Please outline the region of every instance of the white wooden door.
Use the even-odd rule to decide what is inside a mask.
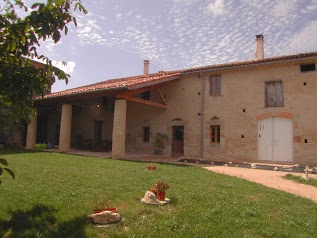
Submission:
[[[279,161],[292,162],[293,160],[293,123],[292,119],[275,117],[274,120],[273,127],[274,125],[274,142],[273,140],[274,146],[273,145],[274,150],[274,159],[275,161]]]
[[[258,159],[261,160],[277,161],[286,162],[293,162],[293,120],[286,118],[273,117],[269,117],[271,118],[266,118],[258,122]]]
[[[269,118],[267,118],[260,121],[259,120],[258,127],[258,159],[261,160],[271,160],[267,158],[273,158],[273,142],[272,137],[273,139],[273,117]]]

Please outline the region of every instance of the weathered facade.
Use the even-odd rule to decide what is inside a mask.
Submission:
[[[112,158],[122,158],[128,152],[152,153],[157,132],[165,133],[169,136],[162,154],[217,161],[247,162],[267,162],[297,164],[317,164],[317,112],[313,109],[317,108],[317,74],[316,70],[317,52],[271,58],[264,58],[263,36],[258,34],[256,60],[214,65],[176,71],[168,71],[148,74],[149,61],[145,61],[144,75],[107,81],[96,84],[51,94],[37,100],[35,105],[38,110],[38,124],[29,124],[27,147],[32,148],[36,142],[44,141],[60,145],[59,150],[66,151],[72,147],[76,148],[86,140],[112,142]],[[33,138],[35,131],[37,131],[37,139]]]

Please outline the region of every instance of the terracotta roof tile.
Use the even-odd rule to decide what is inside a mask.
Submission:
[[[118,89],[148,82],[152,82],[173,76],[176,76],[180,74],[178,73],[166,73],[161,71],[161,72],[150,74],[147,76],[142,75],[123,78],[112,79],[93,84],[88,85],[63,91],[48,94],[43,97],[44,99],[47,98],[59,97],[92,92],[104,90]],[[42,97],[38,97],[35,99],[42,99]]]
[[[219,69],[231,68],[239,66],[244,66],[268,63],[273,62],[279,62],[304,58],[317,56],[317,51],[314,52],[304,53],[292,55],[283,56],[267,58],[261,60],[257,59],[251,60],[242,61],[226,63],[222,64],[218,64],[200,67],[184,69],[180,70],[168,71],[164,71],[167,73],[186,73],[197,72],[206,70]]]
[[[179,76],[183,74],[190,73],[201,72],[199,71],[218,69],[227,69],[236,67],[240,66],[259,65],[266,63],[277,62],[281,62],[289,60],[294,60],[304,58],[317,56],[317,51],[314,52],[304,53],[293,55],[282,56],[269,58],[266,58],[262,60],[254,60],[242,61],[220,64],[218,64],[200,67],[183,69],[179,70],[163,71],[159,71],[158,73],[150,74],[147,76],[141,75],[122,78],[112,79],[93,84],[80,87],[59,92],[52,93],[44,96],[44,99],[47,98],[59,97],[78,94],[93,92],[93,91],[119,89],[123,87],[128,87],[134,85],[165,79],[172,76]],[[43,97],[38,97],[35,99],[40,99]]]

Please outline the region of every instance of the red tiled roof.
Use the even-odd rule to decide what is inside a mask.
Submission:
[[[212,65],[200,67],[184,69],[180,70],[169,71],[165,71],[165,73],[181,73],[181,74],[198,72],[207,70],[232,68],[240,66],[259,65],[263,64],[276,62],[280,62],[305,58],[317,56],[317,51],[314,52],[304,53],[293,55],[282,56],[269,58],[266,58],[262,60],[257,59],[251,60],[234,62],[221,64]]]
[[[128,87],[133,85],[134,86],[140,84],[151,82],[155,83],[157,81],[171,77],[179,75],[179,73],[170,73],[160,72],[158,73],[150,74],[147,76],[141,75],[137,76],[133,76],[124,78],[112,79],[89,85],[84,86],[63,91],[53,93],[45,95],[43,98],[48,98],[66,96],[85,93],[100,91],[105,90],[114,90],[118,89],[125,88],[127,89]],[[38,97],[35,99],[40,99],[43,97]]]
[[[44,96],[44,99],[47,98],[59,97],[72,95],[92,92],[106,90],[114,90],[123,88],[128,89],[129,85],[130,86],[140,85],[148,83],[157,83],[157,81],[162,81],[167,78],[175,76],[179,76],[183,74],[192,73],[203,71],[223,69],[228,69],[236,67],[244,66],[259,65],[269,63],[280,62],[305,58],[317,56],[317,51],[314,52],[306,53],[268,58],[261,60],[255,60],[241,61],[229,63],[212,65],[200,67],[168,71],[161,71],[157,73],[151,74],[147,76],[142,75],[108,80],[97,83],[76,88],[54,93],[49,94]],[[37,99],[41,99],[43,97],[37,97]]]

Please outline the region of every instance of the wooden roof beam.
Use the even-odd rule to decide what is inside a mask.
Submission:
[[[162,92],[158,86],[156,89],[158,93],[159,94],[162,101],[163,101],[164,105],[167,105],[167,102]]]
[[[167,109],[167,105],[162,104],[155,102],[142,99],[134,97],[121,95],[120,98],[125,99],[129,101],[135,102],[150,106],[158,107],[163,109]]]

